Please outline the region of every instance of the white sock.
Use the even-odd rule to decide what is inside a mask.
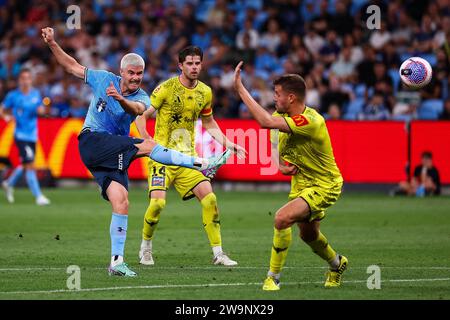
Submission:
[[[213,246],[212,249],[214,257],[215,257],[221,253],[223,252],[222,249],[222,247],[220,246]]]
[[[112,256],[111,259],[111,266],[113,266],[113,267],[122,263],[123,263],[123,256],[118,255],[118,256]],[[115,258],[117,257],[117,259]]]
[[[279,281],[280,277],[280,273],[274,273],[270,271],[269,270],[267,275],[270,276]]]
[[[338,268],[340,264],[340,258],[339,254],[336,254],[336,256],[329,264],[331,268],[331,269],[335,270],[338,269]]]
[[[143,239],[141,243],[141,249],[147,248],[151,250],[152,250],[152,240],[145,240]]]

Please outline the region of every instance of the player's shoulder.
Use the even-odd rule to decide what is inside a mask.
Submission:
[[[175,88],[173,87],[177,85],[177,77],[173,77],[159,83],[152,92],[152,94],[159,94],[157,93],[161,91],[165,91]]]
[[[20,88],[15,88],[17,89],[10,90],[7,94],[7,96],[12,97],[16,96],[21,93],[19,89]]]
[[[147,91],[142,88],[139,88],[137,94],[141,96],[148,96],[146,97],[150,96],[148,95]]]
[[[316,123],[324,123],[325,121],[324,117],[315,109],[310,107],[306,106],[304,112],[301,114],[303,115],[310,121]]]
[[[199,80],[198,79],[198,83],[196,89],[200,91],[207,92],[212,92],[212,90],[210,86],[209,86],[205,83]]]
[[[86,75],[92,76],[98,78],[120,78],[121,77],[107,70],[101,69],[94,69],[86,68]]]

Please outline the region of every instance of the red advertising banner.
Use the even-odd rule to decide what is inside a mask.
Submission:
[[[422,152],[427,151],[432,152],[434,165],[438,169],[442,183],[446,184],[450,183],[450,121],[444,121],[439,122],[431,121],[414,121],[411,125],[411,173],[412,175],[415,167],[420,164]]]
[[[328,121],[327,125],[331,138],[336,160],[346,182],[365,183],[394,183],[406,179],[405,167],[407,163],[408,149],[408,135],[403,122],[370,122]],[[269,130],[261,129],[254,120],[223,119],[217,122],[229,139],[245,147],[248,152],[247,159],[243,160],[233,156],[226,165],[220,169],[216,179],[220,180],[241,181],[289,181],[289,177],[281,175],[271,160]],[[90,174],[81,161],[78,150],[77,136],[82,126],[83,121],[79,119],[39,119],[39,139],[36,152],[36,164],[38,168],[48,168],[55,178],[91,178]],[[412,122],[412,165],[418,164],[421,150],[429,150],[433,152],[436,164],[440,170],[442,180],[445,184],[450,182],[450,166],[445,167],[450,161],[450,148],[446,147],[450,139],[450,123],[434,122]],[[0,157],[7,157],[16,165],[19,161],[13,137],[14,123],[0,122]],[[197,129],[196,148],[199,154],[207,157],[223,150],[202,128],[199,121]],[[148,172],[146,157],[134,161],[129,170],[130,179],[146,179]],[[154,121],[150,120],[147,125],[149,132],[153,135]],[[131,129],[131,136],[139,136],[134,124]]]

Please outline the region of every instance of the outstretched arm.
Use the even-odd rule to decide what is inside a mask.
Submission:
[[[57,43],[54,39],[54,32],[53,28],[47,27],[42,29],[41,30],[43,39],[48,45],[50,49],[54,55],[58,63],[64,67],[67,72],[72,74],[79,78],[84,79],[85,73],[85,67],[81,65],[72,57],[65,52]]]
[[[265,109],[256,102],[245,87],[242,82],[240,73],[243,63],[241,60],[235,69],[234,80],[235,88],[244,103],[248,108],[252,115],[262,128],[274,129],[278,129],[283,132],[291,133],[292,132],[283,117],[274,117],[269,114]]]
[[[150,119],[153,114],[156,110],[153,106],[150,106],[144,113],[136,118],[135,123],[138,131],[141,137],[145,139],[151,138],[151,137],[146,128],[146,124],[148,119]]]

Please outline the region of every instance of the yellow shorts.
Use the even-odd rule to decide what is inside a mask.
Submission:
[[[177,166],[168,166],[149,159],[149,175],[148,179],[149,189],[149,196],[151,191],[158,190],[167,191],[171,184],[173,184],[175,188],[181,196],[183,200],[189,200],[195,196],[192,191],[198,184],[204,181],[210,181],[210,179],[206,177],[200,172],[196,170]]]
[[[344,183],[340,182],[330,188],[326,188],[318,186],[305,187],[301,189],[297,187],[291,189],[289,196],[289,201],[293,200],[297,198],[303,198],[308,204],[310,208],[310,213],[309,222],[316,220],[322,220],[325,216],[325,210],[336,202],[340,195],[343,184]]]

